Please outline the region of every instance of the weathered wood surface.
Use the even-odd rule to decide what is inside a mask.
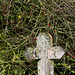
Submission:
[[[48,60],[51,59],[59,59],[63,56],[65,52],[64,52],[63,48],[62,48],[59,46],[57,46],[53,47],[52,40],[52,36],[50,34],[46,33],[40,33],[37,37],[37,44],[36,48],[32,49],[33,48],[28,48],[28,49],[24,51],[23,55],[26,57],[28,58],[26,59],[41,59],[38,63],[38,75],[54,75],[54,70],[53,67],[54,69],[52,61]]]
[[[38,63],[38,75],[54,75],[54,69],[53,62],[47,59],[41,59]]]
[[[49,37],[44,33],[38,35],[38,37],[37,37],[37,48],[38,50],[36,51],[37,54],[37,51],[40,51],[38,52],[39,54],[37,56],[42,55],[40,56],[41,60],[38,62],[38,75],[50,75],[50,72],[52,68],[51,68],[51,62],[49,61],[49,59],[48,59],[48,50],[50,49],[51,46],[49,42],[50,41]],[[39,52],[40,52],[40,53]],[[52,67],[53,67],[53,66]],[[52,74],[53,75],[53,74]]]

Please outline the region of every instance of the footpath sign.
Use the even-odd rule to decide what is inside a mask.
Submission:
[[[23,54],[26,58],[30,60],[31,59],[40,59],[40,61],[39,61],[37,66],[38,68],[38,75],[54,75],[54,70],[53,61],[49,59],[62,59],[60,58],[64,55],[65,51],[63,50],[64,49],[59,46],[57,46],[53,47],[52,40],[52,36],[48,33],[41,33],[37,36],[37,40],[35,41],[37,41],[37,45],[34,49],[32,48],[27,48],[23,53]]]

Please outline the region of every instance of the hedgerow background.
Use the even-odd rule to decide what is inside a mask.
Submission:
[[[51,34],[53,38],[53,45],[58,45],[64,48],[65,52],[66,52],[64,56],[59,60],[53,60],[54,62],[55,71],[55,75],[74,75],[75,73],[75,1],[73,0],[0,0],[0,75],[37,75],[37,62],[40,60],[27,60],[27,58],[23,56],[23,53],[27,47],[35,47],[36,45],[36,39],[37,35],[41,32],[46,32]]]

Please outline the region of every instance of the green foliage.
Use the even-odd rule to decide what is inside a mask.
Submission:
[[[34,60],[28,61],[23,55],[23,53],[27,47],[35,47],[36,45],[36,39],[37,35],[41,32],[46,32],[51,34],[53,38],[53,43],[54,45],[58,45],[64,48],[66,52],[62,59],[58,60],[52,60],[54,61],[55,71],[55,75],[70,75],[75,73],[75,42],[74,44],[75,40],[75,10],[74,12],[75,3],[71,0],[51,0],[16,0],[10,0],[12,1],[6,0],[0,0],[0,75],[37,75],[37,65],[36,65],[38,60]]]

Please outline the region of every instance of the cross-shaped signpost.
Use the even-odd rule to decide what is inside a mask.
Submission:
[[[28,49],[24,51],[23,54],[26,58],[27,56],[27,59],[40,59],[40,61],[38,63],[38,75],[54,75],[54,67],[52,61],[48,60],[51,59],[59,59],[63,56],[65,52],[64,52],[63,48],[62,48],[59,46],[57,46],[53,47],[52,40],[52,36],[48,33],[40,33],[37,37],[37,44],[36,48],[32,49],[34,48],[26,48]]]

